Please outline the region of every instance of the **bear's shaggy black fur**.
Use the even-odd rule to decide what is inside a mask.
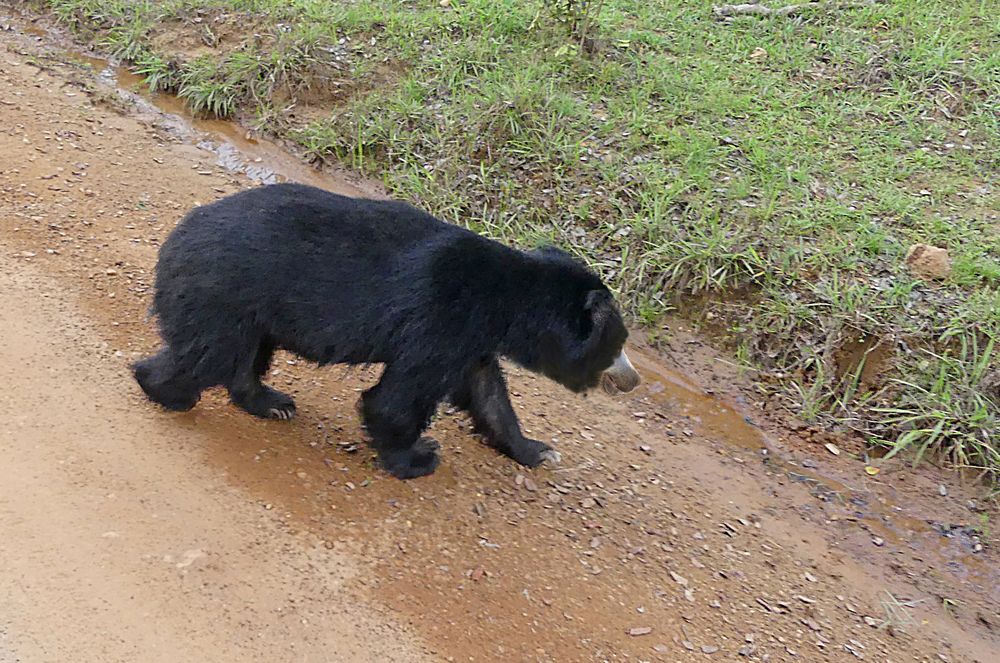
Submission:
[[[497,358],[506,357],[579,393],[597,385],[606,369],[621,362],[627,331],[610,292],[595,274],[555,248],[523,253],[439,220],[403,202],[348,198],[298,184],[277,184],[244,191],[190,211],[162,246],[157,267],[154,306],[165,345],[159,353],[133,365],[134,376],[150,399],[171,410],[192,409],[204,389],[219,385],[227,387],[233,403],[257,417],[288,419],[296,412],[292,398],[261,384],[276,349],[282,348],[320,364],[386,364],[380,382],[362,395],[360,410],[382,466],[400,479],[433,473],[438,461],[435,442],[421,436],[439,403],[446,400],[470,413],[479,432],[500,451],[529,467],[559,456],[545,444],[522,436]]]

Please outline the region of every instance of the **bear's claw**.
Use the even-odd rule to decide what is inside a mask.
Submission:
[[[561,463],[561,454],[557,451],[553,449],[547,449],[540,454],[541,463],[547,463],[551,465],[557,465]]]
[[[270,418],[282,420],[291,420],[295,415],[295,408],[270,408],[268,411]]]
[[[248,393],[244,392],[231,393],[231,399],[234,404],[251,414],[259,418],[286,421],[290,420],[295,416],[296,408],[294,401],[291,397],[281,392],[259,384],[256,389]]]

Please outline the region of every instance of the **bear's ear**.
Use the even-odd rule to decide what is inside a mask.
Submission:
[[[611,294],[607,290],[601,289],[588,291],[585,297],[582,316],[581,315],[580,335],[581,339],[588,339],[603,328],[608,316],[613,311],[613,303]]]
[[[610,301],[610,295],[609,291],[597,289],[599,290],[592,290],[587,293],[585,300],[584,309],[587,311],[592,311],[597,308],[603,303]]]

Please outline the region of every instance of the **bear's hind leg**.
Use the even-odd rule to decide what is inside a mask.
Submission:
[[[420,436],[429,423],[438,402],[413,386],[404,372],[387,367],[379,383],[363,394],[360,407],[365,426],[377,453],[380,465],[393,476],[404,480],[432,474],[439,464],[438,450],[440,446],[432,438]]]
[[[477,432],[482,435],[491,446],[521,464],[530,467],[535,467],[546,461],[557,465],[560,461],[560,454],[545,443],[524,437],[508,396],[506,383],[498,361],[494,358],[489,358],[471,369],[466,376],[462,390],[454,397],[454,404],[470,413]]]
[[[294,401],[290,396],[261,384],[261,378],[268,372],[275,347],[272,340],[265,338],[259,344],[255,351],[240,359],[234,376],[227,386],[233,403],[247,412],[259,418],[289,420],[297,413]]]
[[[193,408],[200,399],[202,388],[179,367],[172,352],[168,346],[154,356],[135,362],[132,366],[133,375],[149,399],[171,411],[187,411]]]

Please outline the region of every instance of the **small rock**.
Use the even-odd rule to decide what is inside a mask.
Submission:
[[[709,655],[716,653],[720,649],[716,646],[704,645],[701,646],[701,650],[704,654]]]
[[[938,491],[941,496],[947,496],[948,492],[947,487],[943,484],[939,484]]]
[[[176,568],[181,569],[189,567],[197,560],[205,556],[204,550],[199,549],[187,550],[183,555],[183,559],[175,564]]]
[[[848,642],[843,645],[844,649],[859,659],[864,659],[865,657],[862,651],[864,647],[861,643],[852,639]]]
[[[652,627],[633,627],[628,630],[628,635],[632,637],[636,637],[648,635],[652,632]]]
[[[938,280],[947,278],[951,274],[952,265],[948,250],[924,244],[918,243],[910,248],[905,258],[905,263],[913,274],[923,279]]]
[[[872,543],[877,546],[880,547],[884,545],[885,541],[880,537],[876,537],[872,539]]]
[[[824,446],[830,453],[836,456],[839,456],[841,452],[839,448],[835,445],[831,443],[826,443]]]
[[[751,60],[762,60],[767,58],[768,54],[765,49],[761,47],[757,47],[751,52],[750,57]]]

